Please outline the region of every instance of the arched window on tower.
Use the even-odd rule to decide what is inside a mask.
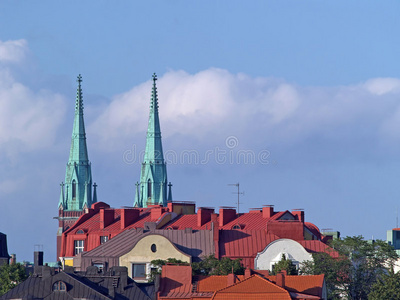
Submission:
[[[147,197],[150,198],[152,197],[152,193],[151,188],[152,190],[152,184],[150,179],[148,179],[147,188]]]
[[[76,183],[75,178],[72,182],[72,199],[76,199]]]

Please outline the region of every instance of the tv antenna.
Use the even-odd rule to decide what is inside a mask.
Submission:
[[[237,192],[233,192],[233,194],[237,194],[237,213],[239,214],[240,197],[240,195],[244,195],[244,192],[240,192],[240,186],[239,181],[238,183],[232,184],[227,184],[230,186],[236,186],[237,188]]]

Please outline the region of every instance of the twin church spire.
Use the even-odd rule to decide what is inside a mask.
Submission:
[[[61,184],[61,192],[59,204],[59,209],[66,211],[81,211],[86,208],[90,208],[91,204],[97,202],[96,189],[96,183],[94,186],[93,197],[92,194],[92,183],[91,164],[88,157],[83,111],[83,100],[81,82],[82,84],[82,77],[80,74],[77,78],[78,85],[75,106],[75,112],[69,158],[66,169],[65,182]]]
[[[171,190],[172,184],[168,182],[167,177],[166,162],[164,161],[159,118],[157,87],[156,88],[157,75],[154,73],[152,77],[153,82],[150,105],[150,110],[148,126],[144,159],[141,168],[141,173],[140,182],[136,182],[136,189],[134,207],[146,207],[149,205],[159,205],[166,206],[168,202],[172,201],[172,194]]]
[[[66,169],[65,180],[61,185],[61,191],[59,203],[59,210],[65,213],[69,211],[74,212],[83,212],[86,208],[90,208],[93,203],[97,202],[96,184],[92,185],[91,164],[88,157],[83,111],[82,78],[80,74],[77,78],[78,85],[75,106],[75,112],[70,151],[69,158]],[[153,81],[152,91],[150,105],[150,111],[144,159],[141,170],[140,182],[136,183],[135,201],[134,206],[139,207],[146,207],[149,205],[159,205],[166,206],[168,201],[172,201],[172,195],[171,190],[172,184],[167,182],[167,174],[166,165],[163,155],[158,107],[158,99],[156,83],[158,76],[154,73],[152,77]]]

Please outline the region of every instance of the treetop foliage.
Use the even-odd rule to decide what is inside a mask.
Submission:
[[[393,271],[393,266],[398,257],[394,249],[384,241],[365,241],[362,236],[355,236],[331,241],[330,246],[339,253],[339,258],[334,258],[326,253],[313,253],[313,261],[304,262],[300,272],[303,274],[308,274],[312,275],[325,274],[325,279],[328,291],[328,299],[367,299],[373,288],[377,290],[376,284],[381,284],[387,280],[386,275]]]

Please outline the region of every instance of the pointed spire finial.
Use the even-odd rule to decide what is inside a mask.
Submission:
[[[75,112],[78,113],[83,113],[83,100],[82,93],[81,82],[83,81],[82,78],[81,74],[80,73],[77,77],[78,86],[77,91],[76,103]]]
[[[158,78],[157,77],[156,73],[153,73],[152,77],[153,81],[152,95],[151,99],[151,103],[150,105],[151,111],[157,111],[158,113],[158,102],[157,91],[156,82]]]

